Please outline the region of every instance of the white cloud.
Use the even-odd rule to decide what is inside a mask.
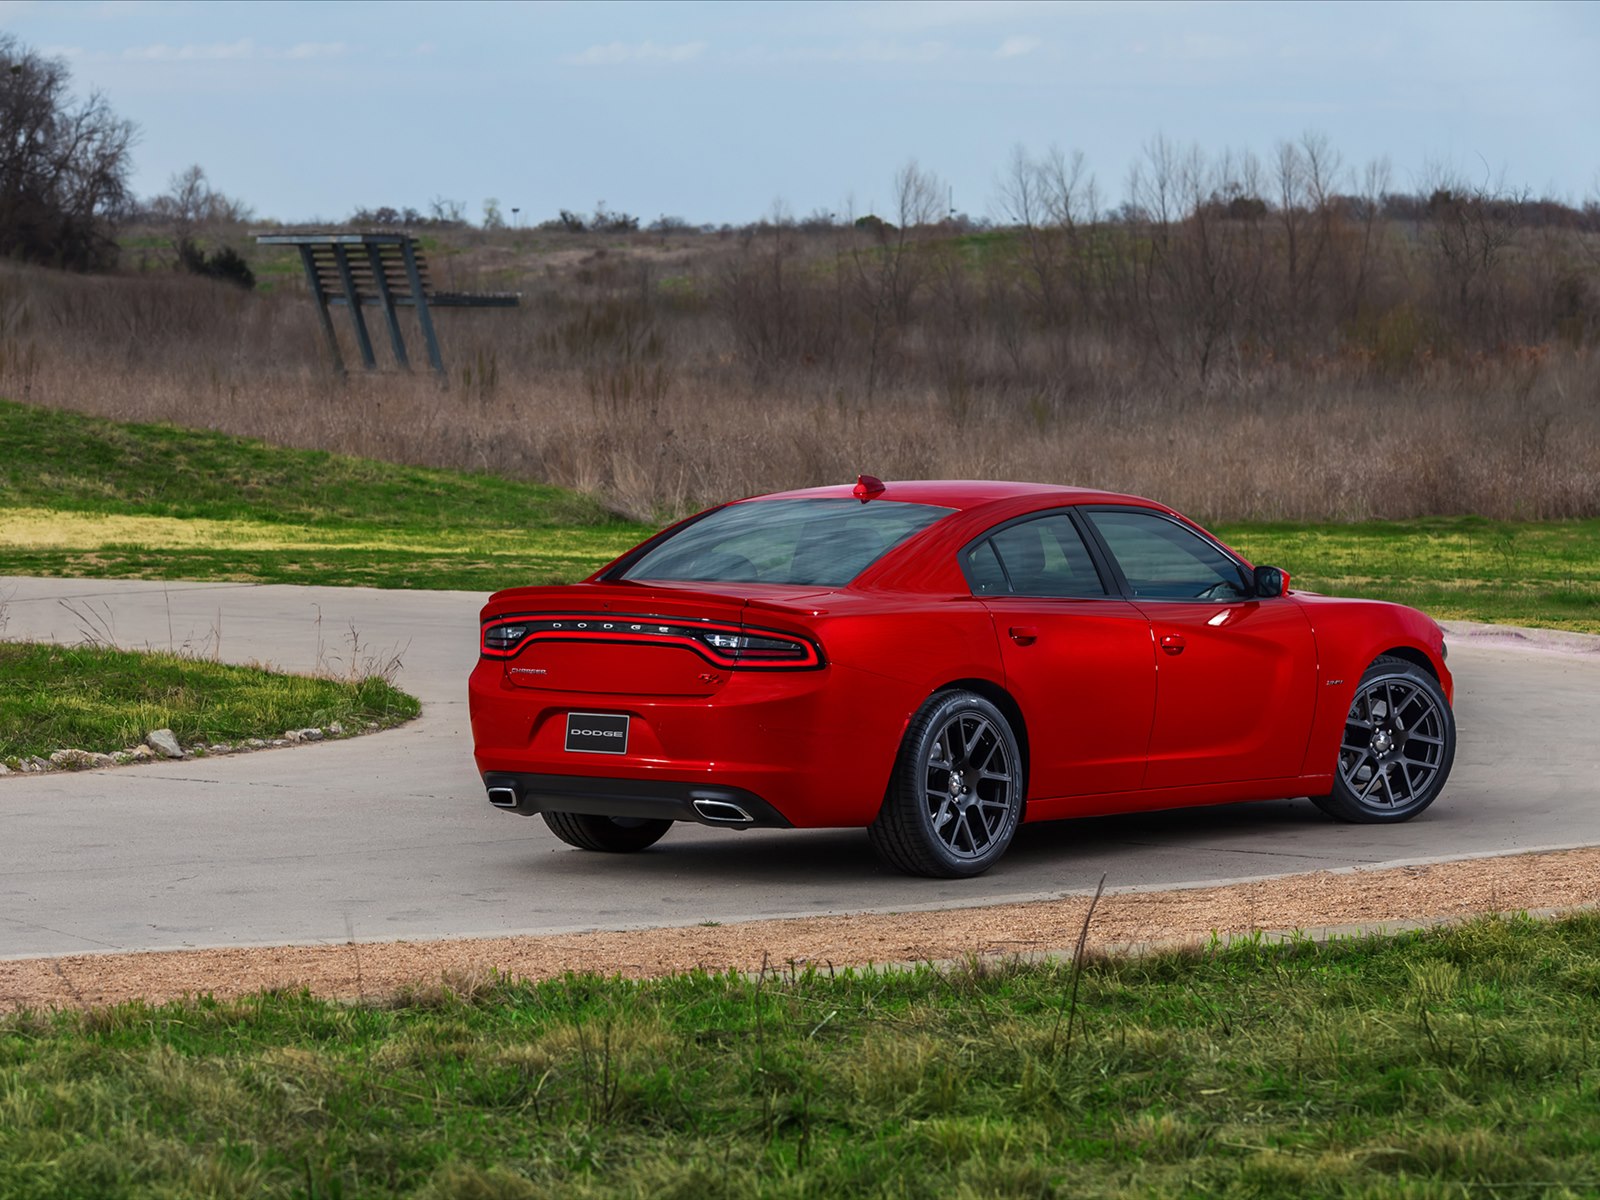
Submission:
[[[1032,35],[1014,35],[1005,39],[995,52],[995,57],[1004,59],[1028,55],[1040,47],[1042,43],[1040,38]]]
[[[217,43],[201,45],[189,44],[178,46],[161,43],[124,49],[122,56],[126,59],[150,61],[199,61],[248,59],[254,57],[254,46],[251,39],[246,38],[232,43]]]
[[[617,42],[593,45],[578,54],[566,56],[565,62],[582,66],[604,66],[638,62],[686,62],[699,57],[706,50],[706,43],[700,41],[674,45],[659,45],[650,41],[632,44]]]
[[[251,39],[245,38],[229,43],[194,44],[174,45],[161,43],[125,48],[120,56],[126,60],[164,62],[238,61],[261,59],[299,61],[343,57],[350,51],[343,42],[301,42],[285,49],[269,46],[258,47]]]

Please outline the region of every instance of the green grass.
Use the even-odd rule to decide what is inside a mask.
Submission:
[[[1255,562],[1281,566],[1292,574],[1292,586],[1334,595],[1372,597],[1413,605],[1441,619],[1461,619],[1600,632],[1600,520],[1507,523],[1469,516],[1341,525],[1227,525],[1216,527],[1217,534]]]
[[[486,590],[521,583],[559,582],[581,577],[651,532],[615,518],[591,499],[557,488],[480,475],[402,466],[314,451],[294,450],[204,431],[114,422],[0,401],[0,574],[227,580]],[[21,537],[17,526],[44,513],[65,514],[59,536]],[[133,540],[117,522],[127,517],[151,518]],[[185,526],[180,546],[169,541],[181,522]]]
[[[0,642],[0,759],[15,767],[19,758],[70,748],[109,753],[137,744],[151,730],[170,727],[183,745],[279,737],[285,730],[338,723],[359,730],[370,722],[390,726],[418,715],[418,701],[375,676],[351,680],[307,677],[206,661],[170,653],[136,653],[97,647]]]
[[[1592,913],[1557,923],[1487,919],[1442,932],[1322,946],[1249,943],[1200,955],[1169,954],[1089,965],[1070,1021],[1068,967],[991,967],[878,975],[813,972],[762,981],[691,974],[643,984],[578,976],[538,985],[465,982],[388,1004],[338,1005],[291,993],[0,1020],[0,1195],[25,1197],[243,1196],[288,1197],[1036,1197],[1067,1196],[1436,1197],[1593,1195],[1600,1185],[1600,918]]]
[[[0,401],[0,573],[490,590],[515,584],[568,582],[583,577],[652,531],[614,519],[590,499],[550,486],[282,448],[208,432],[117,423]],[[1398,600],[1442,617],[1600,631],[1600,520],[1513,523],[1454,517],[1345,525],[1223,524],[1215,531],[1252,559],[1284,567],[1300,587],[1335,594]]]

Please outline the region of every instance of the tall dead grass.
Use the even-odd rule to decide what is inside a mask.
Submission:
[[[619,513],[655,520],[734,496],[854,478],[1001,477],[1098,486],[1157,497],[1204,519],[1367,519],[1470,512],[1507,519],[1600,515],[1600,361],[1584,338],[1444,351],[1407,325],[1405,297],[1362,319],[1403,347],[1333,329],[1285,355],[1233,333],[1201,372],[1108,320],[1041,323],[1013,266],[972,266],[942,250],[890,265],[896,247],[846,231],[782,253],[754,239],[664,245],[646,238],[577,253],[526,240],[469,251],[435,273],[459,286],[521,286],[525,305],[514,311],[435,313],[451,374],[446,387],[426,372],[332,375],[312,307],[293,284],[255,296],[207,280],[161,275],[86,277],[0,266],[0,395],[114,418],[207,427],[288,445],[548,481],[599,495]]]

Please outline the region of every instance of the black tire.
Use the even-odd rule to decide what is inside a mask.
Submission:
[[[622,818],[560,812],[546,812],[541,814],[552,832],[568,845],[587,850],[620,853],[640,851],[654,844],[670,829],[674,822],[668,819]]]
[[[1005,853],[1020,821],[1026,792],[1020,747],[1008,721],[996,706],[975,693],[957,690],[938,693],[929,699],[910,722],[881,812],[867,831],[874,849],[885,863],[904,873],[939,878],[972,877],[984,872]]]
[[[1455,754],[1456,730],[1453,713],[1436,679],[1421,667],[1399,658],[1381,656],[1363,673],[1346,719],[1331,794],[1311,799],[1321,810],[1339,820],[1355,823],[1396,823],[1411,819],[1427,808],[1439,795],[1449,775]]]

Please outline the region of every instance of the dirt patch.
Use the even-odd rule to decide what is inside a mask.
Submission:
[[[403,988],[500,974],[538,980],[576,971],[649,978],[689,970],[756,970],[764,964],[839,966],[953,959],[968,955],[1024,954],[1070,948],[1075,943],[1089,899],[1082,897],[958,910],[769,920],[729,925],[460,940],[219,949],[0,961],[0,1009],[95,1006],[139,998],[156,1003],[198,994],[232,997],[272,988],[305,988],[322,997],[376,999]],[[1145,943],[1196,942],[1258,930],[1323,930],[1343,926],[1590,905],[1600,901],[1600,847],[1367,871],[1325,872],[1226,886],[1108,894],[1095,912],[1088,944],[1101,949]]]

